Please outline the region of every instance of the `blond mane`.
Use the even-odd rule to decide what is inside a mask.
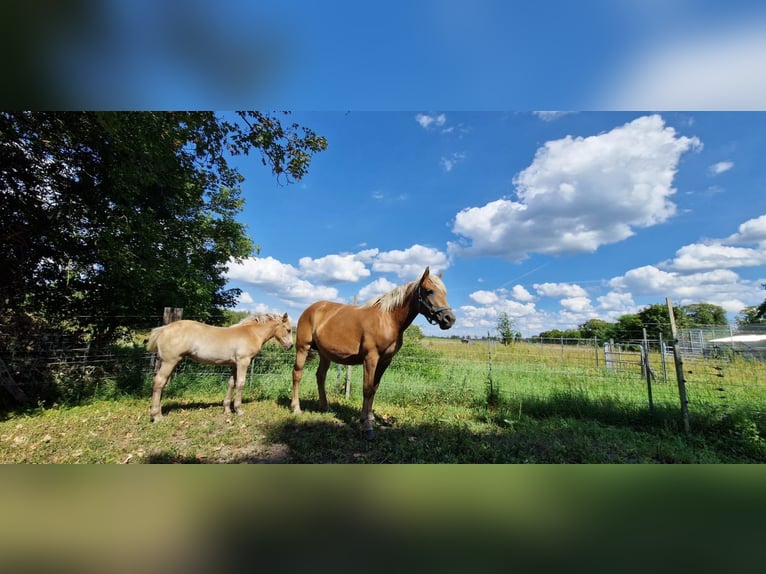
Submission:
[[[250,314],[235,324],[239,325],[247,323],[254,322],[259,324],[267,322],[271,320],[282,321],[282,315],[275,313],[264,313],[260,314]]]
[[[389,292],[368,301],[360,306],[364,308],[378,306],[383,312],[389,312],[402,306],[404,302],[418,286],[420,279],[398,286]],[[433,283],[436,288],[440,289],[446,293],[446,287],[438,275],[430,274],[429,278]]]

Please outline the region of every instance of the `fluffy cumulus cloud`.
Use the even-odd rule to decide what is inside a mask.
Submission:
[[[658,264],[659,268],[680,272],[692,272],[719,269],[728,269],[744,267],[753,267],[766,265],[766,214],[746,221],[739,226],[737,232],[725,238],[717,239],[710,239],[702,243],[696,243],[683,246],[677,250],[674,258]],[[756,249],[750,245],[757,245]]]
[[[300,271],[308,278],[314,279],[320,282],[356,282],[368,277],[372,274],[365,264],[370,261],[372,256],[377,255],[377,250],[367,250],[357,254],[329,255],[316,259],[304,257],[299,260]]]
[[[580,286],[576,284],[562,283],[553,283],[547,282],[540,284],[533,284],[534,288],[540,296],[570,298],[587,296],[587,292]]]
[[[535,298],[526,288],[521,285],[515,285],[511,290],[511,296],[515,299],[522,302],[529,302],[534,300]]]
[[[690,273],[664,270],[652,265],[649,265],[630,270],[624,274],[610,280],[609,284],[616,292],[629,293],[633,296],[656,297],[659,301],[669,296],[675,304],[686,305],[703,301],[719,305],[732,315],[738,312],[746,305],[742,301],[752,300],[753,296],[758,290],[757,282],[744,280],[736,273],[728,269],[719,269]]]
[[[697,138],[681,136],[658,115],[642,116],[607,133],[586,137],[567,137],[545,143],[537,152],[532,163],[514,178],[517,199],[500,198],[483,206],[466,208],[456,215],[453,230],[462,239],[449,245],[450,253],[468,256],[497,256],[516,261],[524,259],[530,253],[558,254],[592,252],[602,245],[624,240],[634,233],[634,228],[651,226],[664,222],[675,214],[677,208],[670,198],[676,192],[672,185],[681,154],[702,145]]]
[[[766,265],[766,251],[757,249],[713,243],[709,244],[692,244],[684,246],[677,251],[675,257],[672,261],[663,263],[662,266],[679,271],[696,271],[726,268],[749,267],[753,266]]]
[[[392,290],[399,285],[383,277],[381,277],[361,288],[357,295],[357,302],[360,304],[375,298]]]
[[[379,253],[374,259],[372,266],[373,271],[381,273],[395,273],[399,278],[409,281],[418,277],[422,274],[426,267],[430,267],[431,272],[437,273],[446,269],[449,265],[447,255],[443,252],[433,248],[416,244],[404,250],[395,250]]]
[[[226,275],[228,279],[240,282],[261,289],[268,294],[293,305],[300,305],[322,299],[336,299],[338,295],[338,290],[332,287],[313,284],[304,279],[300,278],[300,272],[291,265],[283,263],[271,257],[263,258],[248,258],[240,263],[230,261],[228,271]]]
[[[749,244],[753,243],[766,244],[766,214],[753,219],[748,220],[739,226],[738,232],[726,239],[726,243],[738,243]]]

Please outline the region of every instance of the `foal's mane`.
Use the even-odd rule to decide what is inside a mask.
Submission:
[[[368,301],[360,307],[367,308],[377,306],[384,312],[389,312],[402,306],[406,299],[408,299],[419,284],[420,278],[396,287],[389,292]],[[436,288],[447,291],[442,281],[437,275],[432,274],[428,276]]]
[[[271,320],[281,321],[282,316],[276,313],[264,313],[260,314],[251,314],[239,321],[236,325],[240,325],[253,322],[258,324],[265,323]]]

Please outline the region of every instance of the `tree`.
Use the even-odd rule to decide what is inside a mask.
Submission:
[[[581,325],[577,326],[582,338],[590,339],[595,337],[600,340],[607,340],[613,337],[614,331],[614,324],[603,320],[594,318],[587,321]]]
[[[614,327],[614,331],[613,335],[615,340],[625,342],[631,340],[635,340],[642,339],[643,335],[643,324],[641,319],[638,314],[626,314],[619,317]]]
[[[227,157],[259,151],[262,163],[288,182],[304,177],[313,154],[326,148],[326,140],[300,125],[283,126],[279,117],[257,112],[239,112],[231,122],[210,112],[130,113],[100,112],[73,113],[1,112],[0,117],[0,235],[4,248],[0,253],[0,267],[4,270],[0,290],[0,312],[29,312],[57,322],[82,323],[85,315],[98,336],[108,341],[120,326],[140,327],[153,324],[159,309],[168,305],[184,307],[185,315],[218,321],[223,308],[234,306],[239,291],[225,288],[225,273],[229,260],[241,260],[257,251],[245,229],[235,218],[244,205],[240,187],[242,175],[228,164]]]
[[[711,325],[727,325],[728,323],[725,310],[720,306],[704,302],[683,306],[682,308],[688,318],[690,325],[700,326]]]
[[[510,317],[507,312],[504,311],[499,314],[496,328],[503,344],[507,345],[514,341],[515,332],[514,330],[515,326],[514,322]]]
[[[758,318],[762,318],[766,317],[766,300],[764,300],[756,309]],[[762,283],[762,288],[766,289],[766,283]]]
[[[766,324],[766,317],[760,314],[757,306],[748,306],[741,310],[736,319],[737,325],[741,327],[747,325],[762,324]]]

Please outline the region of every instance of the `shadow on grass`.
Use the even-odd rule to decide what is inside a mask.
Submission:
[[[766,451],[759,431],[751,417],[734,413],[716,418],[695,417],[690,434],[684,433],[678,408],[657,404],[653,413],[644,408],[601,399],[595,401],[576,393],[567,393],[544,399],[524,398],[519,409],[519,399],[501,399],[491,406],[478,402],[472,404],[469,418],[419,421],[399,421],[391,417],[377,416],[377,434],[374,440],[366,439],[359,423],[359,406],[330,402],[330,412],[321,416],[305,416],[318,414],[318,399],[301,400],[304,415],[289,415],[289,399],[281,396],[274,401],[287,410],[286,417],[264,429],[266,443],[284,448],[277,453],[234,453],[225,460],[203,460],[162,451],[145,460],[152,463],[188,463],[211,462],[251,463],[276,462],[307,463],[566,463],[679,463],[766,462]],[[168,410],[194,408],[221,408],[220,402],[170,404]],[[385,414],[386,406],[381,404],[380,411]]]

